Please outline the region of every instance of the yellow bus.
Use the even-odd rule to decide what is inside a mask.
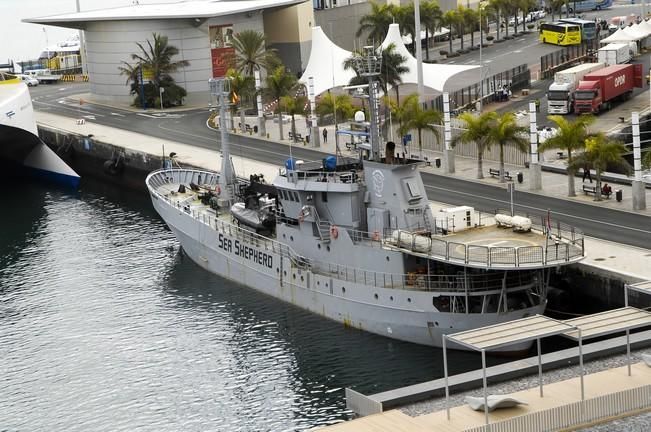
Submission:
[[[570,45],[576,45],[581,43],[581,27],[575,24],[557,22],[551,23],[542,23],[539,28],[539,40],[544,43],[559,45],[563,46]]]

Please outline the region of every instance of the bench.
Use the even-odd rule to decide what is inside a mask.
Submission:
[[[499,169],[489,168],[489,174],[494,177],[499,177],[500,174],[500,170]],[[512,176],[510,175],[508,171],[504,171],[504,178],[510,180],[512,180]]]
[[[583,184],[582,187],[583,192],[587,195],[592,194],[592,195],[596,195],[597,187],[595,186],[587,185]],[[611,193],[607,193],[607,194],[602,192],[602,196],[606,197],[608,200],[610,197]]]
[[[303,141],[303,138],[301,134],[300,133],[296,133],[295,137],[295,141]],[[294,139],[294,135],[290,130],[288,133],[289,139]]]

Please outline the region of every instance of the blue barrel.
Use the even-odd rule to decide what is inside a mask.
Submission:
[[[335,171],[337,163],[336,158],[335,156],[327,156],[323,161],[323,165],[325,170],[328,171]]]
[[[296,160],[292,158],[290,158],[285,161],[285,166],[287,170],[296,170]]]

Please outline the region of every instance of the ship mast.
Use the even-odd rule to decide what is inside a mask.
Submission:
[[[219,108],[219,124],[221,136],[221,142],[222,164],[219,179],[220,190],[219,198],[228,201],[229,205],[232,198],[230,192],[232,188],[233,180],[233,173],[230,155],[230,149],[228,135],[226,113],[226,109],[229,104],[230,86],[230,80],[227,78],[213,78],[209,79],[211,95],[216,97]]]
[[[364,46],[361,54],[354,57],[355,68],[359,75],[368,78],[369,83],[368,88],[370,116],[370,133],[371,153],[369,160],[377,162],[381,162],[380,147],[379,122],[379,113],[377,88],[378,82],[374,79],[381,73],[382,55],[377,54],[372,46]]]

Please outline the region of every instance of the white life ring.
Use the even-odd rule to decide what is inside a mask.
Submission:
[[[330,233],[333,238],[336,239],[338,238],[338,228],[334,225],[333,224],[330,228]]]

